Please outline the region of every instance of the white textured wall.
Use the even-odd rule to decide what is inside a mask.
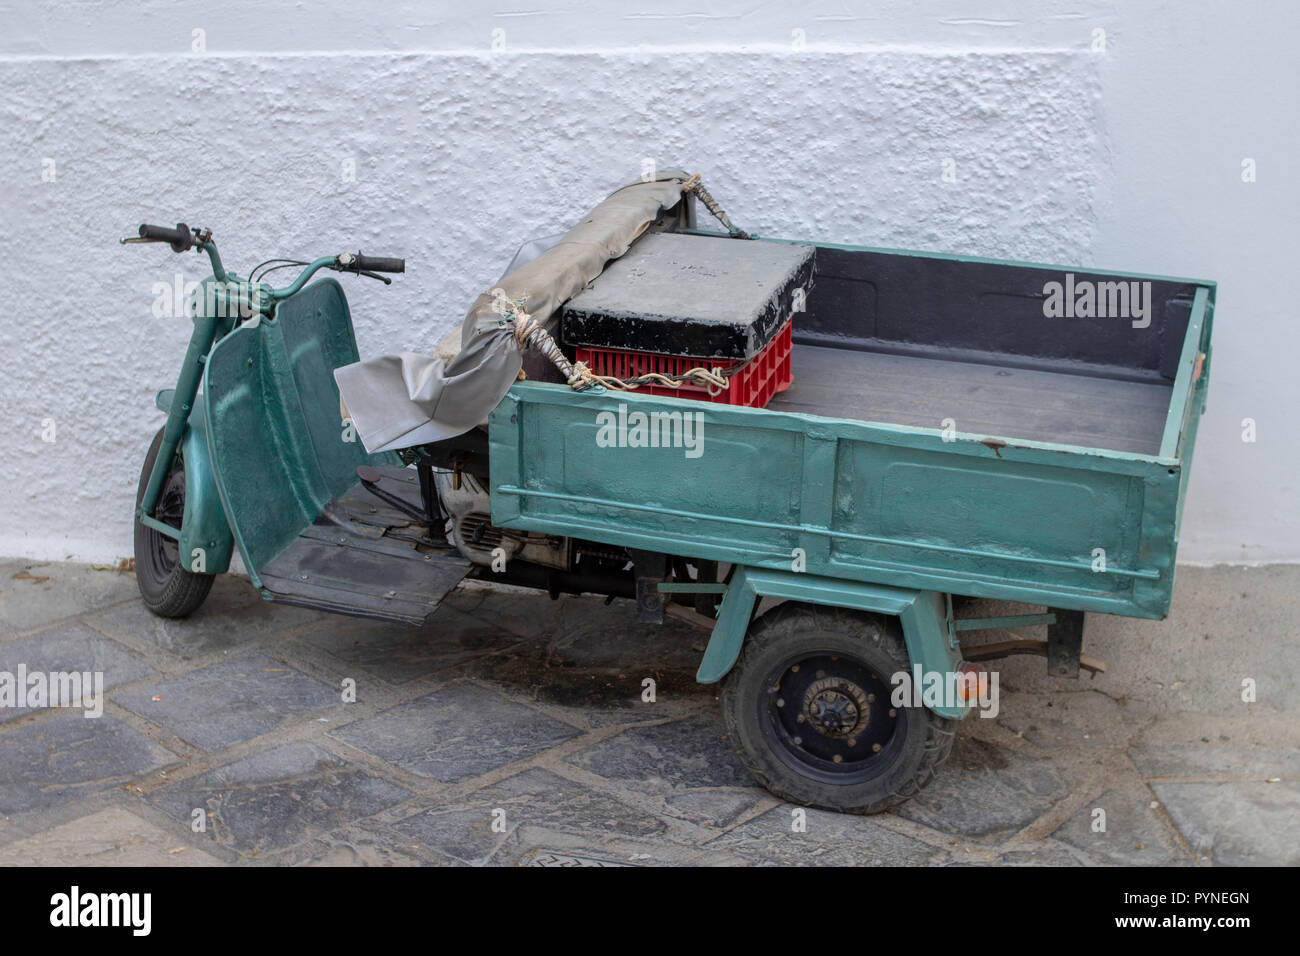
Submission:
[[[1300,560],[1299,448],[1286,431],[1300,400],[1290,299],[1297,203],[1296,14],[1239,3],[975,2],[767,5],[732,0],[454,4],[295,4],[103,3],[12,0],[0,6],[0,293],[8,308],[0,327],[0,479],[3,495],[0,553],[105,560],[130,553],[130,510],[139,461],[160,420],[151,396],[171,384],[189,332],[187,320],[152,317],[153,282],[204,274],[199,257],[115,244],[142,220],[212,227],[228,266],[239,271],[270,255],[309,257],[349,249],[407,257],[409,271],[390,286],[347,278],[362,353],[432,347],[526,237],[562,230],[580,210],[639,173],[643,157],[700,171],[739,224],[765,234],[949,251],[1219,279],[1214,385],[1202,430],[1180,556],[1185,561]],[[1258,442],[1240,441],[1242,417],[1258,420]],[[1242,158],[1257,160],[1258,183],[1240,182]],[[357,182],[341,182],[341,163],[356,160]],[[956,160],[957,183],[939,179],[947,157]],[[193,30],[205,30],[206,52],[192,52]],[[1106,31],[1105,53],[1090,50],[1096,29]],[[41,441],[44,420],[55,420],[56,441]],[[55,161],[55,182],[41,181],[46,159]]]

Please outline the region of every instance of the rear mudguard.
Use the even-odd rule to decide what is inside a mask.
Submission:
[[[201,393],[196,399],[180,443],[181,454],[185,465],[185,495],[184,512],[178,551],[187,567],[191,572],[213,574],[229,570],[234,544],[233,535],[219,497],[207,442],[204,403],[205,398]],[[174,395],[174,389],[159,391],[154,402],[163,413],[169,411]]]
[[[722,602],[717,620],[697,674],[697,681],[707,684],[718,682],[730,671],[739,656],[758,598],[766,596],[816,605],[834,606],[898,616],[912,666],[920,665],[923,673],[955,671],[962,659],[946,594],[854,582],[799,573],[736,567]],[[970,711],[965,707],[936,706],[929,708],[941,716],[960,719]]]

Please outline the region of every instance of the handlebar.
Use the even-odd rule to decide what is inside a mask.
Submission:
[[[306,264],[304,269],[290,285],[281,289],[270,289],[268,295],[273,300],[280,300],[297,293],[316,272],[324,268],[364,275],[391,284],[390,280],[376,273],[386,272],[405,273],[405,259],[395,258],[365,256],[359,253],[342,253],[335,256],[320,258]]]
[[[405,260],[400,258],[368,256],[359,253],[345,253],[317,259],[309,263],[290,260],[269,260],[305,267],[296,279],[287,287],[276,289],[264,283],[244,280],[226,272],[222,264],[210,231],[205,229],[192,229],[182,222],[174,228],[149,224],[139,225],[138,236],[120,240],[124,243],[167,242],[176,254],[197,248],[200,253],[207,253],[212,263],[214,276],[220,282],[237,282],[244,285],[256,286],[256,292],[248,295],[267,305],[296,294],[318,270],[325,268],[363,275],[391,284],[390,280],[377,273],[405,273]]]
[[[347,253],[340,254],[336,259],[336,268],[342,271],[367,272],[405,273],[405,259],[385,257],[366,256],[359,252],[355,254]]]
[[[190,228],[183,223],[178,223],[174,229],[157,225],[141,224],[138,231],[139,238],[146,241],[161,241],[170,243],[172,250],[177,253],[185,252],[194,246],[194,236]]]

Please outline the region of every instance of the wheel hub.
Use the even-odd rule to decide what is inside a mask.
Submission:
[[[808,725],[824,736],[835,738],[847,738],[857,735],[869,721],[870,711],[866,692],[856,684],[843,678],[827,677],[816,681],[810,685],[804,695],[803,710]]]
[[[167,473],[153,516],[164,523],[179,529],[182,525],[184,512],[185,478],[183,469],[178,467]],[[177,540],[169,536],[158,533],[156,545],[163,570],[168,572],[179,559],[179,549]]]

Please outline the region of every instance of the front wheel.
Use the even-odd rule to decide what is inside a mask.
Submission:
[[[761,617],[748,633],[742,654],[724,682],[721,695],[724,720],[730,740],[739,757],[765,788],[790,802],[831,810],[864,814],[879,813],[910,798],[928,783],[952,748],[955,723],[922,707],[893,705],[891,676],[909,670],[909,660],[898,623],[890,617],[786,602]]]
[[[143,524],[137,518],[134,528],[134,549],[137,583],[145,605],[155,614],[168,618],[180,618],[188,616],[202,604],[212,587],[215,575],[194,573],[183,567],[177,540]],[[182,526],[186,485],[184,464],[179,454],[165,476],[153,517],[178,529]],[[163,440],[163,430],[158,431],[147,454],[138,483],[136,502],[138,507],[143,497]]]

